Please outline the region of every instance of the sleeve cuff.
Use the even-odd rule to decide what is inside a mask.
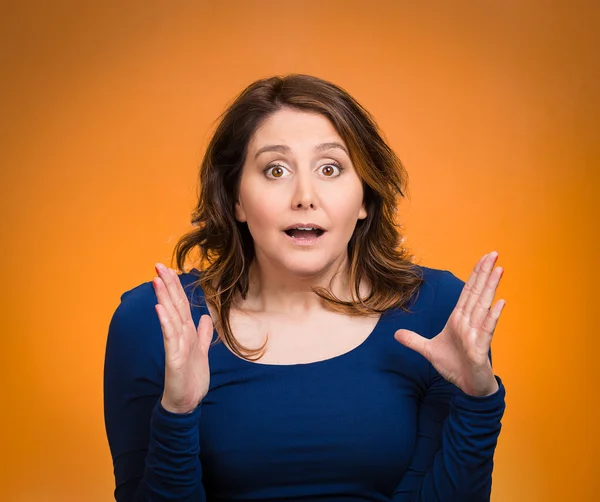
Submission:
[[[481,412],[496,411],[505,407],[505,402],[506,390],[500,377],[496,375],[494,375],[499,386],[498,390],[493,394],[486,396],[472,396],[461,391],[456,394],[454,398],[454,403],[458,409],[459,408],[471,411],[479,411]]]
[[[168,411],[162,406],[160,397],[154,407],[153,416],[160,423],[168,426],[171,428],[187,428],[195,426],[198,426],[201,415],[201,405],[197,406],[192,412],[185,414],[181,414]]]

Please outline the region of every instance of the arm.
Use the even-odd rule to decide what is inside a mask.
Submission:
[[[113,461],[116,486],[114,494],[116,502],[136,502],[189,501],[202,502],[206,499],[201,480],[202,473],[199,457],[199,423],[201,412],[200,406],[188,414],[171,413],[162,407],[160,401],[164,385],[165,354],[160,325],[153,307],[157,299],[148,283],[123,294],[109,326],[104,369],[104,410],[106,431]]]
[[[483,397],[470,396],[442,378],[434,368],[430,367],[431,376],[429,388],[419,411],[417,439],[412,459],[408,469],[396,489],[392,498],[392,502],[486,502],[490,501],[494,452],[501,427],[500,421],[505,409],[505,390],[500,378],[496,376],[499,387],[496,393]],[[435,298],[431,329],[432,334],[439,333],[457,302],[465,282],[445,270],[440,276]]]

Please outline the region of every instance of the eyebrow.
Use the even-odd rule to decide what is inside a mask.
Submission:
[[[274,152],[287,153],[291,152],[291,148],[286,145],[266,145],[258,150],[255,155],[255,159],[261,154],[265,152],[273,151]],[[332,149],[337,148],[342,150],[349,156],[348,150],[341,143],[337,142],[329,142],[325,143],[322,143],[314,147],[315,151],[323,151]]]

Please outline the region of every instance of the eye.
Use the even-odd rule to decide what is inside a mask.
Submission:
[[[340,175],[344,169],[341,165],[336,162],[331,162],[331,163],[321,166],[321,171],[324,175],[326,177],[336,177]]]
[[[263,171],[263,172],[267,178],[276,179],[281,178],[285,176],[285,171],[287,170],[284,166],[277,164],[273,164],[267,166]],[[270,172],[272,174],[267,174]]]

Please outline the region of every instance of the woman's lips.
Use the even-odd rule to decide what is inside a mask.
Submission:
[[[304,246],[308,246],[313,245],[321,241],[326,233],[324,230],[319,236],[316,232],[308,232],[304,235],[298,235],[298,232],[291,235],[284,231],[285,236],[293,243],[296,245]]]

